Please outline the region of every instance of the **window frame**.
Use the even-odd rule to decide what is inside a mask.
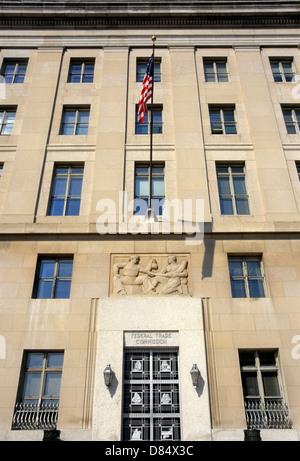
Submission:
[[[230,282],[231,287],[232,297],[236,299],[260,299],[266,297],[266,284],[264,271],[263,267],[262,256],[260,255],[228,255],[228,263]],[[253,281],[257,280],[261,282],[263,292],[263,296],[251,296],[251,293],[249,281]],[[251,276],[248,272],[247,261],[259,261],[260,272],[260,276]],[[230,261],[241,261],[242,265],[242,275],[234,276],[230,274]],[[244,284],[244,288],[245,296],[234,296],[233,286],[232,281],[242,280]]]
[[[47,216],[80,216],[80,211],[82,195],[82,188],[84,173],[84,163],[80,164],[63,164],[55,163],[53,170],[53,175],[51,185],[51,190],[49,200]],[[53,193],[55,185],[55,180],[60,177],[64,177],[67,176],[67,180],[65,192],[64,196],[54,195]],[[69,194],[70,190],[71,182],[72,177],[81,177],[82,180],[81,185],[81,192],[80,196],[74,196]],[[63,214],[52,214],[51,212],[52,202],[55,197],[59,197],[63,198],[64,202],[63,209]],[[79,210],[78,214],[66,214],[69,199],[74,198],[80,197]],[[56,170],[60,168],[64,168],[68,170],[67,174],[57,174]],[[72,173],[72,170],[78,168],[82,169],[82,173]]]
[[[94,82],[95,70],[95,58],[71,58],[70,60],[68,76],[67,81],[68,83],[92,83]],[[80,73],[76,73],[72,72],[72,65],[76,65],[76,64],[81,66],[81,70]],[[86,72],[85,69],[87,65],[93,65],[93,72],[91,73]],[[76,82],[73,82],[71,79],[73,75],[80,76],[80,81]],[[92,79],[89,81],[84,81],[84,78],[88,75],[92,76]]]
[[[204,78],[206,83],[228,83],[229,81],[228,62],[227,57],[221,57],[219,58],[203,58],[203,62]],[[219,72],[218,69],[218,64],[225,64],[225,73]],[[213,64],[213,71],[212,73],[207,71],[205,66],[209,64]],[[213,76],[213,80],[209,80],[208,75]],[[220,78],[221,76],[226,77],[226,80],[221,80]]]
[[[134,169],[134,200],[143,200],[147,202],[147,207],[148,209],[150,194],[150,162],[135,162]],[[154,161],[152,165],[152,183],[155,178],[163,178],[164,196],[160,195],[154,195],[152,186],[152,194],[151,201],[153,206],[153,200],[157,200],[160,203],[164,202],[166,197],[165,184],[165,162]],[[137,179],[142,177],[147,178],[148,186],[148,195],[137,195]],[[147,168],[147,173],[137,173],[137,168]],[[134,213],[136,216],[143,215],[142,210],[136,213],[136,203],[134,206]],[[162,173],[155,173],[154,168],[164,169]],[[161,213],[156,213],[157,216],[163,216],[164,212],[163,208]]]
[[[211,130],[211,134],[214,135],[237,135],[238,133],[237,129],[236,110],[234,105],[226,106],[219,106],[209,105],[209,115]],[[226,121],[224,116],[224,112],[232,112],[233,118],[232,116],[233,120],[228,122]],[[217,122],[212,120],[212,111],[218,111],[219,115],[220,121]],[[234,132],[227,132],[227,126],[233,126],[234,128]],[[214,128],[213,125],[215,124],[219,124],[220,128],[218,129]]]
[[[137,83],[141,83],[143,82],[148,63],[150,58],[138,57],[136,59],[136,79],[135,79]],[[154,83],[161,83],[162,79],[161,62],[161,58],[159,57],[154,57],[154,66],[153,70],[154,74]],[[144,70],[139,71],[139,66],[143,66]]]
[[[1,70],[1,75],[2,75],[4,79],[4,83],[9,84],[20,84],[24,83],[28,64],[28,58],[12,59],[8,58],[4,58]],[[9,74],[6,73],[6,67],[9,65],[14,65],[14,72]],[[21,65],[26,67],[24,73],[19,73],[19,68]],[[6,81],[6,75],[12,75],[12,77],[11,81]],[[22,81],[16,81],[16,78],[19,78],[20,76],[24,76],[23,77]]]
[[[37,262],[36,269],[32,299],[70,299],[72,278],[73,273],[74,261],[73,255],[39,255]],[[53,277],[41,277],[41,268],[43,261],[55,261],[54,272]],[[58,281],[70,281],[70,286],[69,291],[67,297],[59,297],[55,296]],[[58,274],[59,268],[59,264],[63,261],[72,261],[72,266],[71,275],[68,277],[59,277]],[[41,281],[47,281],[52,282],[51,293],[51,297],[42,297],[38,296]]]
[[[222,216],[246,216],[250,215],[250,204],[249,195],[247,189],[246,173],[245,168],[245,163],[239,162],[240,163],[228,162],[216,162],[216,172],[218,187],[220,207],[220,211]],[[219,178],[228,176],[229,180],[230,195],[226,194],[221,194],[219,186]],[[234,186],[234,177],[240,177],[244,178],[244,185],[246,194],[236,194]],[[227,198],[231,198],[233,213],[231,214],[222,213],[222,206],[221,201],[222,197]],[[238,208],[236,202],[238,198],[242,198],[247,199],[248,213],[238,213]],[[243,169],[243,172],[238,173],[231,170],[235,167]],[[218,172],[218,168],[228,168],[228,173],[222,172],[224,173]]]
[[[287,132],[288,135],[299,135],[300,133],[300,106],[282,106],[283,120],[284,118],[285,125]],[[289,115],[291,119],[291,121],[287,121],[285,118],[285,113],[286,111],[290,111]],[[299,121],[297,118],[296,111],[299,111]],[[293,132],[289,132],[289,127],[293,127]]]
[[[154,119],[154,113],[160,114],[160,118],[161,120],[157,122],[153,119],[153,130],[152,131],[153,135],[159,134],[157,135],[163,134],[163,106],[161,105],[153,105],[153,107],[152,108],[150,103],[149,105],[147,105],[148,110],[145,114],[144,119],[142,123],[139,123],[138,118],[138,105],[136,105],[136,109],[135,130],[135,135],[139,136],[142,135],[150,135],[150,131],[151,115],[150,118],[148,114],[150,114],[152,110],[153,112],[153,117]],[[147,128],[146,130],[144,129]]]
[[[243,377],[243,373],[245,377],[247,373],[256,373],[257,386],[258,394],[254,396],[248,395],[245,394],[245,388],[244,383],[243,386],[243,395],[245,400],[254,400],[259,401],[264,403],[267,401],[284,401],[283,392],[283,388],[281,379],[278,354],[278,350],[240,350],[239,353],[240,366],[242,383],[244,382]],[[264,379],[263,375],[267,373],[276,373],[276,379],[278,387],[280,394],[275,396],[276,395],[267,395],[265,389],[264,383]],[[241,355],[244,353],[254,353],[254,365],[243,365],[241,361]],[[265,364],[261,364],[261,357],[263,353],[273,354],[274,358],[274,364],[267,365]]]
[[[20,402],[28,401],[36,401],[39,406],[44,400],[48,401],[59,400],[61,394],[49,397],[44,395],[46,379],[46,374],[61,373],[60,382],[60,386],[61,388],[61,383],[63,368],[64,354],[64,350],[27,350],[24,354],[23,365],[21,370],[20,387],[19,385],[18,399],[16,399]],[[25,389],[24,388],[27,373],[33,373],[40,374],[39,392],[38,396],[25,396],[24,393]],[[31,367],[27,366],[30,356],[35,354],[42,354],[44,355],[41,367]],[[51,354],[63,355],[62,363],[62,367],[48,367],[48,359]]]
[[[275,83],[291,83],[295,82],[295,76],[296,74],[294,64],[294,59],[292,58],[276,58],[270,57],[269,60],[270,61],[270,65],[273,77]],[[291,67],[291,73],[285,72],[283,65],[283,63],[289,63]],[[272,69],[272,64],[278,64],[278,66],[279,72],[274,72],[273,67]],[[288,74],[292,76],[291,80],[287,80],[287,79]],[[276,76],[280,76],[281,80],[276,80]]]
[[[61,122],[60,130],[59,134],[63,136],[84,136],[88,135],[90,116],[90,106],[82,106],[78,107],[66,106],[63,108]],[[75,118],[74,122],[64,122],[64,118],[66,113],[71,113],[74,112],[75,114]],[[79,114],[85,112],[88,114],[88,122],[83,123],[79,121]],[[73,126],[73,133],[64,133],[64,128],[68,126]],[[86,132],[84,133],[77,133],[78,127],[82,126],[80,125],[86,126]]]
[[[3,116],[1,117],[0,118],[0,136],[8,136],[12,134],[12,131],[14,126],[17,110],[17,108],[15,107],[0,107],[0,113],[3,112]],[[13,122],[8,124],[6,121],[7,114],[14,114]],[[11,128],[9,132],[3,132],[3,128],[5,130],[7,126],[11,126]]]

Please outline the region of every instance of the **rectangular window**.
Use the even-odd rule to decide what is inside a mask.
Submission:
[[[282,394],[278,362],[278,351],[260,350],[262,351],[240,351],[239,356],[242,382],[247,424],[247,428],[264,429],[287,429],[291,428],[291,423],[287,405],[284,402]]]
[[[223,215],[247,215],[250,213],[249,208],[249,200],[246,188],[244,164],[217,164],[216,168],[220,203],[221,213]]]
[[[27,352],[24,357],[24,365],[21,373],[19,389],[19,393],[13,419],[12,429],[55,429],[57,421],[64,354],[62,351],[56,352],[35,351],[33,352]]]
[[[293,82],[295,77],[295,73],[293,67],[293,59],[287,59],[289,58],[285,59],[270,59],[270,63],[275,83],[276,82]]]
[[[72,59],[70,63],[69,73],[68,78],[68,83],[92,83],[94,78],[94,74],[95,60],[93,59],[86,60]]]
[[[300,162],[296,162],[296,166],[298,177],[299,181],[300,179]]]
[[[12,132],[16,114],[16,109],[10,108],[0,108],[0,134],[3,135],[10,135]]]
[[[129,351],[125,353],[123,416],[123,440],[130,441],[157,441],[181,440],[180,421],[179,378],[178,351],[156,351],[148,350],[146,351]]]
[[[84,169],[83,165],[56,165],[55,168],[49,207],[49,215],[54,216],[78,216],[80,211],[81,196],[83,176]]]
[[[141,123],[138,122],[138,106],[136,109],[136,134],[139,135],[146,135],[150,134],[150,125],[151,117],[150,113],[152,109],[148,107],[148,112],[145,114],[143,122]],[[162,134],[163,130],[162,117],[162,107],[160,106],[154,106],[152,110],[153,110],[153,134]]]
[[[225,107],[221,108],[212,106],[209,109],[211,128],[211,134],[237,134],[236,122],[235,117],[235,112],[234,107]]]
[[[205,79],[206,82],[228,82],[227,60],[226,58],[224,59],[204,59],[203,63],[204,67],[204,71]]]
[[[150,164],[136,164],[135,171],[135,214],[140,215],[145,215],[149,205],[150,187]],[[154,210],[156,215],[159,216],[163,214],[163,209],[165,196],[164,175],[164,164],[158,163],[154,163],[152,166],[152,195],[151,206]]]
[[[136,82],[143,82],[148,63],[150,58],[137,58],[136,67]],[[154,58],[154,82],[161,82],[161,59],[159,58]]]
[[[282,108],[284,119],[286,125],[287,133],[290,134],[300,134],[300,105],[299,107],[295,107],[291,108],[285,107]]]
[[[66,299],[70,297],[71,282],[73,266],[73,258],[71,257],[41,256],[38,261],[35,281],[33,294],[33,298],[42,299]]]
[[[238,256],[231,256],[229,259],[229,269],[231,285],[232,295],[233,298],[258,298],[265,297],[264,278],[262,271],[262,264],[261,257],[257,256],[242,257]]]
[[[64,108],[62,117],[62,121],[60,134],[65,135],[87,135],[88,133],[89,121],[90,109],[85,107],[86,108]]]
[[[4,82],[7,83],[22,83],[24,82],[27,66],[28,60],[16,60],[4,59],[1,74],[4,78]]]

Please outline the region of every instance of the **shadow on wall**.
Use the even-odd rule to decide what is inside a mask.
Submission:
[[[205,239],[205,237],[203,241],[204,243],[204,257],[202,265],[202,280],[206,278],[208,278],[212,276],[213,263],[214,258],[215,246],[215,240],[213,239]]]

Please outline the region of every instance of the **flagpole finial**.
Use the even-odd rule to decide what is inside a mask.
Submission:
[[[152,36],[152,41],[155,42],[156,40],[156,36]]]

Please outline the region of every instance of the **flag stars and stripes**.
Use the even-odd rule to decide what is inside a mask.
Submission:
[[[141,93],[138,105],[138,122],[141,123],[143,122],[145,114],[147,113],[147,104],[148,100],[152,97],[153,75],[154,60],[154,56],[152,55],[148,63],[146,71],[143,80]]]

